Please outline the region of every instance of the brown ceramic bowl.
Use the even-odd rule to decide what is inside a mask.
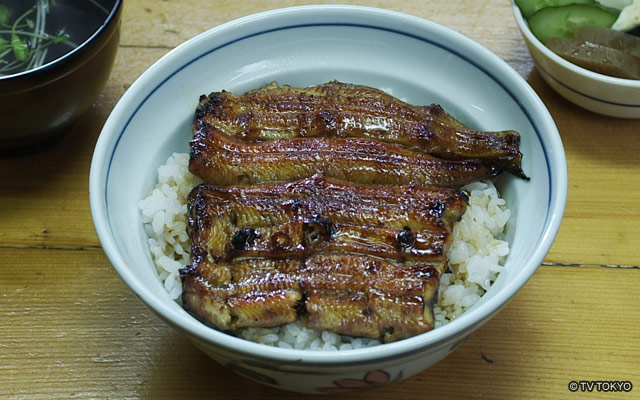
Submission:
[[[62,56],[37,68],[23,72],[0,76],[0,154],[11,155],[36,150],[53,141],[68,129],[81,114],[88,109],[103,89],[112,68],[119,42],[120,20],[123,0],[104,0],[100,3],[105,7],[103,22],[91,21],[92,27],[84,27],[95,31],[91,34],[75,48]],[[85,0],[57,0],[56,7],[62,6],[68,8],[62,10],[67,17],[72,9],[86,7],[91,3]],[[78,20],[87,21],[91,20],[76,17],[72,22],[75,26]]]

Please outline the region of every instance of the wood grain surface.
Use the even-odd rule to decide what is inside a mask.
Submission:
[[[103,252],[94,231],[89,208],[88,177],[93,148],[103,124],[118,99],[146,68],[180,43],[215,26],[255,12],[287,6],[326,2],[289,1],[125,0],[122,35],[116,63],[106,87],[93,106],[58,144],[40,154],[0,161],[0,399],[62,399],[73,398],[126,399],[250,399],[261,398],[298,399],[307,397],[270,388],[247,380],[219,366],[147,310],[118,277]],[[565,148],[569,171],[569,198],[561,230],[547,258],[532,279],[498,315],[473,334],[458,350],[434,367],[400,383],[349,395],[343,398],[389,399],[466,398],[542,399],[551,398],[640,398],[640,156],[640,121],[609,118],[582,110],[557,95],[536,72],[514,21],[508,1],[437,0],[427,1],[377,1],[340,2],[393,9],[435,21],[466,35],[494,51],[526,79],[548,107],[559,128]],[[629,380],[635,385],[631,393],[570,393],[567,384],[573,380]]]

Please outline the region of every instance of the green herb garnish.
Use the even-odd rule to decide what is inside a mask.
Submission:
[[[35,0],[35,5],[12,21],[14,10],[4,5],[0,5],[0,76],[13,74],[40,67],[44,64],[49,46],[54,45],[65,45],[72,49],[78,46],[71,41],[70,36],[62,30],[54,34],[46,33],[46,19],[51,7],[56,5],[56,0]],[[89,1],[105,13],[109,11],[95,0]]]
[[[28,59],[29,54],[29,50],[28,45],[26,41],[21,39],[16,33],[12,34],[11,44],[16,60],[22,62]]]
[[[12,13],[12,11],[7,7],[3,5],[0,5],[0,26],[6,26],[9,24],[9,20]]]

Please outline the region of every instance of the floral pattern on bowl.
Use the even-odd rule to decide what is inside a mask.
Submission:
[[[367,389],[382,386],[395,381],[401,380],[403,376],[403,372],[402,370],[392,379],[390,373],[382,370],[373,370],[367,372],[362,379],[344,378],[333,381],[334,386],[316,388],[316,391],[328,394],[349,392],[362,389]]]

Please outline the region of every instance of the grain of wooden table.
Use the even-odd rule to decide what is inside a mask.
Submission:
[[[94,105],[55,147],[37,155],[0,161],[0,399],[132,398],[151,399],[306,398],[251,382],[219,366],[159,320],[136,299],[113,270],[95,235],[89,210],[88,176],[93,147],[103,124],[119,97],[149,65],[190,37],[225,22],[258,11],[311,3],[306,1],[125,0],[121,42],[111,79]],[[429,19],[465,34],[495,52],[527,80],[548,107],[557,124],[565,146],[569,171],[569,197],[564,221],[556,241],[545,261],[523,290],[494,318],[473,334],[456,352],[430,369],[401,383],[344,396],[348,398],[387,399],[465,398],[607,398],[613,393],[569,393],[567,384],[573,380],[629,380],[635,385],[630,393],[617,393],[615,398],[640,398],[640,121],[609,118],[584,111],[561,98],[547,86],[536,71],[512,17],[509,2],[464,0],[400,1],[371,0],[341,2],[389,8]]]

